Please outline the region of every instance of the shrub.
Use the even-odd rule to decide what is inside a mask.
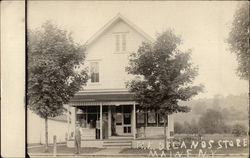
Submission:
[[[248,134],[247,133],[247,129],[244,125],[240,124],[236,124],[234,126],[233,124],[232,130],[232,134],[235,136],[239,136]]]
[[[182,124],[178,122],[174,122],[174,129],[175,133],[181,134],[179,133],[185,133],[184,130],[183,125]]]
[[[231,134],[232,130],[232,126],[227,124],[223,124],[225,125],[222,125],[222,132],[227,134]]]

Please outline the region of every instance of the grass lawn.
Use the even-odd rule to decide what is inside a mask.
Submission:
[[[211,154],[211,150],[217,154],[226,154],[224,155],[231,154],[245,154],[249,152],[248,148],[230,148],[226,149],[222,148],[224,149],[217,149],[219,150],[213,149],[202,149],[203,154],[204,153],[207,152],[207,154]],[[139,149],[125,148],[127,149],[123,149],[120,153],[125,154],[149,154],[150,150],[148,149]],[[171,149],[172,154],[176,154],[174,153],[179,152],[185,154],[186,154],[187,150],[185,149]],[[191,153],[194,154],[199,154],[199,149],[192,149]],[[171,153],[170,152],[165,150],[164,152],[167,154]],[[161,151],[157,149],[156,151],[157,153],[161,153]]]
[[[61,146],[57,146],[57,153],[65,153],[72,154],[70,153],[74,154],[75,152],[75,148],[69,148],[65,145],[59,145]],[[28,153],[44,153],[44,146],[42,146],[40,147],[28,148]],[[98,151],[102,150],[104,149],[98,148],[81,148],[81,151],[80,152],[84,154],[85,153],[94,153]],[[49,153],[53,153],[53,146],[49,146]]]

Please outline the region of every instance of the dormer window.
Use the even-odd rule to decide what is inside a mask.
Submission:
[[[127,37],[126,33],[115,33],[115,40],[116,52],[122,52],[126,51],[127,47],[126,49],[127,45],[127,41],[126,43]]]

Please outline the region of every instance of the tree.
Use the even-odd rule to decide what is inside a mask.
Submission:
[[[45,151],[48,152],[48,124],[47,122],[49,117],[54,117],[62,114],[64,110],[63,105],[69,102],[70,98],[86,83],[88,77],[86,72],[84,69],[78,68],[82,65],[85,58],[84,53],[84,47],[78,44],[75,44],[70,34],[66,31],[60,30],[57,26],[52,24],[52,23],[48,21],[42,25],[41,28],[33,31],[31,30],[28,31],[28,87],[27,92],[28,108],[35,113],[41,117],[45,119]]]
[[[243,79],[248,79],[249,77],[249,51],[249,36],[250,38],[249,29],[249,2],[241,2],[241,4],[234,14],[234,19],[232,25],[232,27],[227,40],[230,46],[230,51],[236,54],[238,62],[238,67],[237,72],[239,77]]]
[[[135,93],[135,98],[141,106],[142,108],[155,110],[164,116],[164,123],[165,145],[166,143],[166,124],[167,116],[173,113],[182,112],[187,112],[191,109],[186,106],[180,106],[178,103],[180,100],[185,101],[198,94],[202,89],[202,85],[196,86],[192,86],[193,81],[197,74],[197,67],[194,67],[190,60],[190,50],[186,51],[181,51],[178,47],[181,43],[181,38],[174,34],[172,30],[168,30],[159,35],[154,43],[143,43],[139,48],[137,53],[132,53],[129,61],[129,65],[126,69],[128,73],[136,76],[136,78],[128,82],[127,85],[130,91]]]
[[[221,112],[215,109],[207,109],[206,113],[201,116],[199,122],[200,127],[202,127],[206,133],[214,134],[215,133],[222,133],[223,131],[223,127],[225,127],[225,124],[223,116]]]

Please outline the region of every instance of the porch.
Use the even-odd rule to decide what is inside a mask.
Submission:
[[[159,134],[164,134],[163,121],[162,116],[155,111],[148,111],[142,110],[138,104],[133,99],[133,95],[127,91],[119,91],[111,92],[113,91],[97,92],[86,91],[80,93],[73,98],[69,106],[68,123],[68,128],[67,147],[74,147],[74,135],[75,125],[76,121],[80,123],[80,126],[82,130],[82,147],[112,147],[116,146],[118,147],[131,146],[133,140],[138,139],[149,137]],[[168,121],[168,125],[173,123],[171,117]],[[170,136],[170,133],[167,134]]]

